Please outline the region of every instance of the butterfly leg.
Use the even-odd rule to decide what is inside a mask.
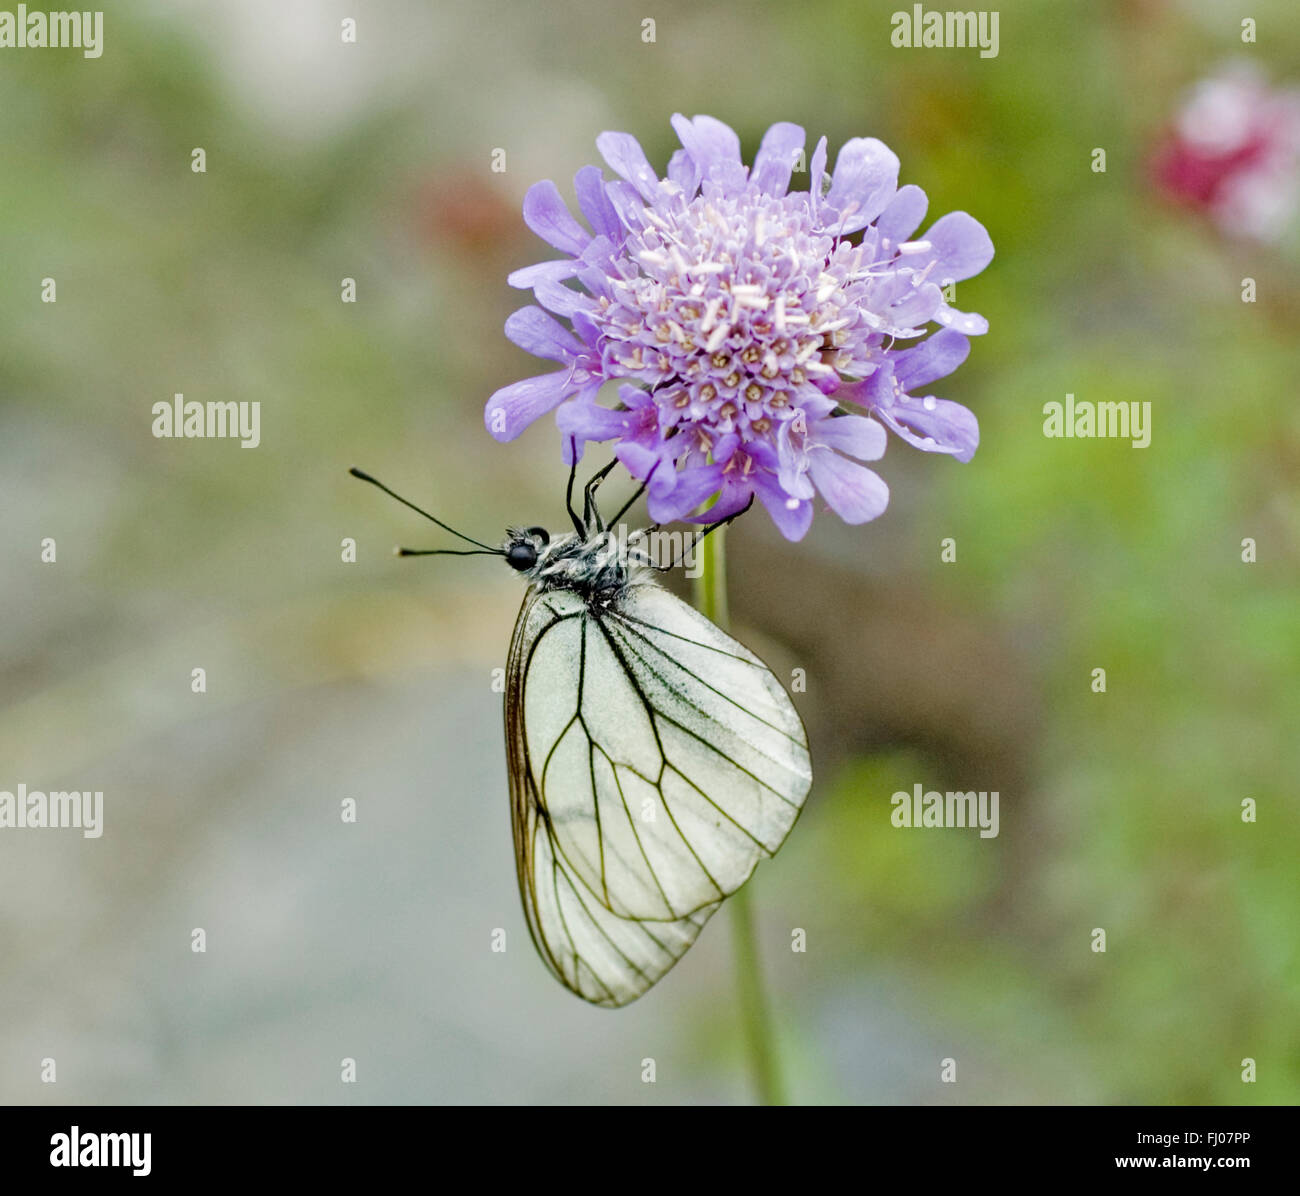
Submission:
[[[604,531],[604,526],[596,506],[595,497],[595,492],[601,483],[619,462],[615,457],[589,480],[584,489],[584,498],[583,521],[586,527],[588,535],[593,531]]]
[[[693,552],[710,533],[729,524],[748,511],[755,501],[755,497],[752,493],[749,500],[744,507],[725,518],[710,524],[691,539],[691,543],[683,549],[683,554],[668,567],[674,568],[680,565],[686,560],[688,553]]]
[[[641,485],[613,517],[610,521],[610,526],[616,526],[631,507],[645,492],[654,476],[662,461],[658,461],[652,468]]]

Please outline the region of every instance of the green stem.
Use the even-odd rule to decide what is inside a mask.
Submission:
[[[741,1015],[754,1085],[761,1103],[767,1105],[783,1105],[771,1024],[759,960],[753,913],[747,885],[729,898],[733,931],[735,974]],[[703,614],[724,631],[729,630],[726,587],[725,526],[711,532],[698,546],[700,573],[695,582],[696,605]]]

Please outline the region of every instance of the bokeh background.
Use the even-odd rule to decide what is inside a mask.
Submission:
[[[482,430],[486,396],[537,367],[502,336],[509,270],[550,255],[519,219],[521,195],[539,177],[567,183],[606,127],[636,132],[660,167],[674,146],[669,115],[708,111],[737,127],[749,158],[768,123],[789,119],[831,139],[882,137],[939,213],[962,207],[988,225],[998,256],[959,296],[993,325],[943,392],[978,412],[983,445],[969,466],[893,444],[880,466],[894,499],[879,522],[850,529],[825,516],[794,546],[754,515],[730,533],[731,599],[737,631],[784,675],[801,666],[817,783],[796,833],[752,883],[787,1088],[794,1101],[1278,1103],[1300,1096],[1298,903],[1300,734],[1300,407],[1296,400],[1300,273],[1294,245],[1239,240],[1154,193],[1146,161],[1185,89],[1223,62],[1245,57],[1279,83],[1299,73],[1300,23],[1290,2],[1000,0],[1000,55],[890,47],[890,3],[453,3],[158,0],[108,6],[102,59],[62,50],[0,52],[0,788],[103,789],[106,834],[0,832],[0,1101],[35,1102],[724,1102],[749,1100],[724,912],[662,985],[627,1011],[594,1011],[559,988],[534,957],[517,903],[494,668],[502,666],[520,586],[492,561],[394,561],[393,543],[436,544],[436,531],[344,473],[359,463],[477,536],[511,522],[560,524],[563,469],[549,420],[503,447]],[[1001,836],[891,828],[889,795],[915,785],[1001,792]],[[261,401],[262,445],[153,439],[150,406],[180,390],[188,399]],[[1152,402],[1152,445],[1044,438],[1043,403],[1076,398]],[[1258,43],[1241,44],[1240,16],[1258,19]],[[341,1058],[357,1059],[358,1083],[340,1083]],[[939,1082],[942,1058],[958,1060],[958,1083]]]

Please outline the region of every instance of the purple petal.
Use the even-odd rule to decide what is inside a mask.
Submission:
[[[827,397],[816,391],[806,392],[800,394],[798,401],[798,408],[803,410],[806,418],[810,421],[821,419],[831,414],[839,405],[838,400]]]
[[[665,443],[654,450],[633,442],[624,442],[615,447],[614,454],[624,465],[632,477],[647,484],[649,496],[654,499],[664,499],[675,490],[678,478],[672,463],[671,451]]]
[[[711,451],[712,458],[715,463],[726,464],[741,446],[741,440],[738,434],[733,432],[721,435],[714,441]]]
[[[575,312],[571,320],[574,331],[584,343],[585,347],[593,353],[601,335],[601,330],[585,309]]]
[[[644,223],[643,213],[645,209],[645,204],[636,191],[629,183],[611,182],[606,186],[606,193],[612,204],[622,225],[629,229],[640,229]]]
[[[934,284],[927,282],[916,288],[911,293],[888,309],[889,316],[896,326],[907,328],[920,327],[934,319],[940,308],[944,306],[942,290]]]
[[[505,321],[505,333],[513,343],[536,356],[556,361],[567,366],[572,364],[577,356],[582,353],[584,346],[571,332],[538,307],[530,306],[515,311]]]
[[[753,480],[756,475],[744,477],[715,465],[702,467],[711,471],[717,467],[721,471],[715,478],[716,500],[698,514],[682,517],[690,522],[702,525],[714,524],[733,516],[743,510],[750,502],[754,494]],[[707,500],[712,495],[706,494],[701,502]],[[702,468],[697,466],[694,470]]]
[[[791,437],[791,425],[793,421],[787,421],[781,425],[778,434],[778,463],[777,480],[780,487],[788,496],[803,499],[812,498],[814,491],[806,471],[806,453],[792,444]]]
[[[818,489],[832,509],[848,524],[860,524],[878,517],[888,506],[889,490],[883,480],[873,471],[828,450],[812,454],[810,461],[810,472]]]
[[[596,235],[605,237],[617,244],[624,236],[624,230],[606,192],[603,174],[598,167],[589,165],[582,168],[576,173],[574,181],[575,191],[581,211]]]
[[[556,413],[556,423],[564,438],[575,437],[580,441],[592,441],[601,442],[626,434],[628,419],[626,413],[616,412],[592,402],[573,402],[562,405]]]
[[[644,200],[650,203],[655,197],[658,186],[658,179],[637,139],[630,134],[606,130],[595,139],[598,150],[615,173],[633,185]]]
[[[854,403],[876,410],[887,407],[895,400],[895,383],[894,366],[892,360],[885,360],[879,364],[873,372],[865,378],[842,387],[837,397],[843,402]]]
[[[729,126],[711,116],[698,115],[690,121],[678,112],[670,120],[684,147],[694,160],[703,177],[728,190],[737,190],[745,184],[745,170],[741,161],[739,137]]]
[[[679,187],[688,198],[693,196],[700,186],[701,172],[693,157],[684,149],[677,149],[670,158],[667,173],[668,178]]]
[[[669,494],[657,496],[651,492],[648,499],[647,509],[652,520],[657,523],[667,523],[684,519],[719,489],[722,479],[722,465],[707,465],[684,470],[675,475],[675,486]]]
[[[647,407],[657,407],[653,394],[638,386],[623,383],[618,390],[618,396],[621,402],[630,410],[637,410]]]
[[[777,469],[778,461],[777,451],[768,443],[761,441],[752,441],[745,445],[745,454],[753,460],[756,465],[773,472]]]
[[[888,441],[884,427],[874,419],[855,415],[847,415],[820,421],[815,426],[815,441],[861,460],[875,460],[883,456]]]
[[[554,408],[580,387],[567,369],[548,374],[532,377],[512,384],[496,391],[487,402],[485,410],[485,424],[492,437],[503,442],[513,440],[525,428],[539,417]]]
[[[909,390],[949,375],[961,365],[969,354],[970,342],[963,334],[947,329],[941,329],[920,343],[892,355],[894,374],[902,389]]]
[[[810,528],[814,512],[814,503],[807,499],[799,500],[793,499],[779,486],[771,475],[760,471],[753,476],[754,489],[760,501],[783,536],[789,541],[800,541]]]
[[[928,254],[919,256],[915,264],[921,269],[933,260],[936,264],[930,276],[941,285],[969,278],[979,273],[994,257],[994,248],[988,233],[982,225],[967,213],[959,211],[942,216],[923,236],[932,248]]]
[[[805,130],[797,125],[787,122],[778,122],[770,127],[765,134],[757,154],[751,174],[751,182],[763,193],[781,198],[787,193],[796,156],[805,147]]]
[[[552,180],[543,180],[530,187],[524,198],[523,213],[525,222],[534,233],[556,248],[574,255],[580,255],[591,238],[572,215]]]
[[[827,204],[841,214],[842,220],[835,225],[838,232],[847,233],[862,229],[882,212],[897,190],[899,158],[876,138],[854,138],[844,144],[838,153],[830,190],[826,198]]]
[[[618,271],[614,260],[615,246],[607,237],[602,235],[594,237],[580,259],[576,277],[582,286],[594,297],[610,296],[610,285],[611,277],[618,277]]]
[[[733,517],[748,506],[753,495],[752,487],[741,484],[724,484],[717,500],[702,513],[690,521],[704,525],[714,524]]]
[[[554,260],[543,262],[511,272],[507,277],[508,284],[516,288],[531,289],[542,279],[561,281],[577,274],[577,265],[571,260]]]
[[[973,413],[960,404],[946,400],[926,397],[878,411],[880,418],[903,439],[923,451],[950,454],[958,461],[967,462],[973,457],[979,442],[978,422]]]
[[[920,187],[910,184],[899,189],[876,221],[876,227],[882,236],[895,245],[908,239],[920,225],[928,207],[928,198]]]
[[[965,335],[982,335],[988,331],[989,325],[987,319],[978,313],[963,312],[944,303],[936,312],[933,318],[946,328]]]
[[[810,185],[809,189],[811,209],[815,215],[818,211],[822,198],[823,182],[827,157],[827,140],[824,135],[819,141],[814,151],[810,165]]]
[[[584,293],[567,286],[559,282],[543,279],[534,287],[533,294],[538,303],[548,311],[563,318],[572,318],[579,310],[594,310],[592,300]]]

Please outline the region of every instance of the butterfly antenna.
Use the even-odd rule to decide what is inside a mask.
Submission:
[[[353,476],[375,486],[404,505],[420,514],[451,534],[475,546],[486,554],[503,555],[501,550],[482,543],[452,528],[437,518],[395,492],[372,476],[353,466],[348,472]],[[399,555],[423,555],[427,553],[399,550]],[[427,554],[443,551],[449,552],[452,550],[430,550]],[[464,553],[471,556],[476,553]]]
[[[504,555],[498,550],[417,550],[404,547],[394,548],[394,555],[402,557],[436,555],[455,555],[459,556],[480,555]]]

